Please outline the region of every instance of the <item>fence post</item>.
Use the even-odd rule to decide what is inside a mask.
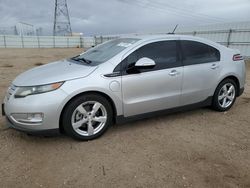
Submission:
[[[103,36],[99,37],[101,38],[101,43],[103,43]]]
[[[24,44],[23,33],[21,36],[22,48],[24,48]]]
[[[83,38],[84,37],[80,36],[80,48],[83,48],[84,47],[84,43]]]
[[[38,34],[37,36],[38,48],[40,48],[40,40]]]
[[[96,47],[97,43],[97,38],[98,37],[94,36],[94,44]]]
[[[4,42],[4,47],[6,48],[7,47],[6,42],[6,36],[5,35],[3,36]]]
[[[227,41],[227,47],[231,46],[230,45],[231,37],[232,31],[232,29],[230,29],[228,34]]]
[[[53,46],[55,49],[55,36],[53,36]]]
[[[67,48],[69,48],[69,37],[67,37]]]

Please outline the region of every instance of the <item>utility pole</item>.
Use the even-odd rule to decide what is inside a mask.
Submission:
[[[72,34],[71,26],[70,21],[67,4],[67,0],[55,0],[55,7],[54,18],[54,22],[53,35],[56,36],[71,36]]]

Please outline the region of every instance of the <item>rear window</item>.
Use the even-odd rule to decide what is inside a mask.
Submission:
[[[189,65],[206,63],[220,61],[220,51],[215,48],[206,44],[194,41],[181,41],[181,43],[183,54],[183,61],[184,65]]]

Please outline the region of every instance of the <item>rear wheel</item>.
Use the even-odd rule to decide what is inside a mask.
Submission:
[[[81,140],[89,140],[94,139],[102,135],[112,123],[113,116],[111,104],[106,99],[100,95],[94,94],[87,94],[78,97],[72,100],[67,106],[63,114],[62,122],[65,132],[70,136],[76,139]]]
[[[233,105],[236,99],[237,87],[237,86],[234,80],[230,79],[225,79],[220,83],[216,89],[215,93],[213,97],[213,103],[212,105],[215,110],[220,111],[226,111],[230,109]]]

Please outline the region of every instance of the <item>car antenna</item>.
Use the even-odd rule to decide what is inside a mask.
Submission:
[[[178,26],[178,24],[177,24],[172,32],[168,33],[169,34],[175,34],[175,32]]]

